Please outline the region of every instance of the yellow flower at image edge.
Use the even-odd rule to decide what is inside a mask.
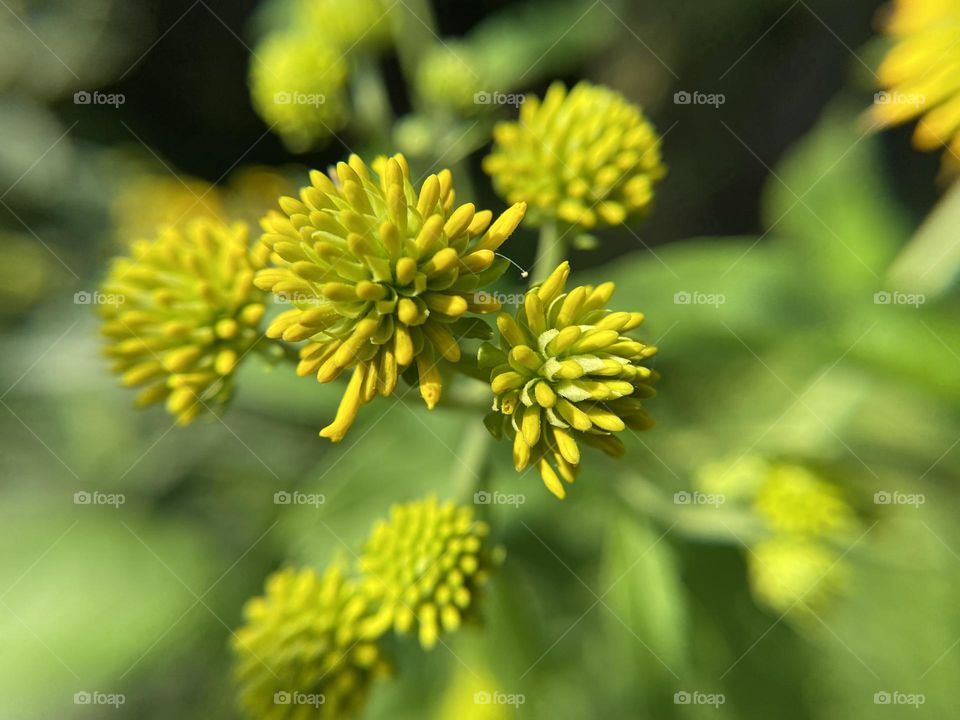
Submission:
[[[527,202],[530,206],[528,220],[535,225],[552,218],[587,229],[603,225],[614,226],[647,215],[653,199],[653,187],[667,172],[661,161],[658,136],[638,107],[628,102],[619,94],[604,87],[582,82],[569,91],[559,82],[551,86],[542,101],[529,95],[521,107],[518,122],[499,123],[494,130],[495,145],[491,154],[484,159],[483,169],[491,175],[495,189],[510,202]]]
[[[895,0],[886,30],[895,42],[878,69],[879,84],[887,90],[877,94],[869,113],[870,122],[884,126],[897,125],[917,117],[921,118],[914,132],[914,145],[920,150],[931,150],[947,145],[955,166],[960,164],[960,85],[955,81],[960,68],[960,4],[952,0]]]
[[[253,286],[254,271],[267,260],[264,248],[249,249],[247,227],[241,223],[229,227],[216,221],[198,219],[184,228],[166,227],[154,241],[140,240],[131,244],[129,255],[115,259],[102,286],[102,301],[98,306],[104,319],[102,333],[109,340],[104,353],[114,360],[113,368],[126,386],[147,385],[137,398],[139,406],[165,401],[167,410],[177,417],[178,424],[187,424],[205,408],[215,409],[229,398],[233,373],[238,362],[261,337],[258,327],[265,310],[263,293]]]
[[[264,121],[275,129],[292,152],[304,152],[328,139],[345,121],[347,117],[343,92],[347,72],[345,63],[339,52],[320,38],[303,33],[292,32],[270,35],[259,45],[251,62],[249,83],[253,105]]]
[[[299,199],[286,197],[279,200],[283,213],[272,212],[263,219],[263,242],[272,252],[273,267],[258,272],[256,286],[290,298],[295,307],[279,315],[268,328],[267,336],[293,342],[308,340],[300,352],[299,376],[314,375],[321,384],[333,381],[347,368],[353,371],[334,421],[319,433],[335,442],[343,439],[361,407],[377,395],[390,396],[395,390],[400,374],[409,368],[427,406],[433,408],[441,396],[440,359],[456,363],[461,357],[459,338],[481,334],[481,328],[465,314],[497,311],[499,303],[476,291],[498,279],[509,263],[494,254],[523,218],[524,204],[516,204],[494,221],[491,211],[477,211],[472,203],[456,206],[450,171],[428,176],[417,192],[403,155],[378,159],[374,175],[356,155],[337,165],[335,180],[315,170],[310,174],[312,184],[301,191]]]
[[[515,317],[503,312],[496,319],[501,338],[499,349],[486,342],[480,349],[480,366],[491,367],[491,387],[494,394],[493,411],[484,421],[496,438],[505,435],[513,439],[513,462],[518,472],[532,463],[537,467],[547,488],[561,500],[566,494],[561,478],[571,484],[577,476],[580,460],[579,441],[599,448],[610,455],[619,456],[625,451],[622,441],[613,434],[627,429],[644,430],[654,425],[641,403],[655,394],[652,384],[658,377],[656,372],[642,364],[657,353],[655,348],[624,335],[641,324],[645,316],[638,312],[611,312],[605,308],[614,290],[614,283],[577,287],[566,293],[565,286],[571,268],[565,261],[539,286],[527,293]]]
[[[244,612],[246,624],[236,632],[233,647],[237,659],[235,675],[240,688],[240,703],[247,715],[256,720],[295,720],[299,718],[334,719],[356,716],[363,706],[372,680],[389,670],[376,643],[360,638],[359,629],[366,610],[366,601],[353,582],[345,578],[342,568],[335,564],[320,577],[312,569],[279,571],[267,578],[265,595],[249,601]]]
[[[393,506],[389,520],[380,522],[375,526],[359,563],[365,593],[371,600],[374,611],[363,627],[364,637],[376,637],[392,627],[402,634],[416,629],[422,646],[429,648],[435,644],[441,631],[453,632],[459,627],[463,618],[475,614],[479,591],[487,582],[491,572],[503,559],[503,548],[491,548],[488,543],[489,525],[473,518],[473,508],[446,503],[439,504],[435,497],[424,500]]]

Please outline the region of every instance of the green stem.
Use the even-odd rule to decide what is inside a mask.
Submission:
[[[454,467],[453,484],[456,496],[462,498],[464,502],[472,502],[474,493],[482,489],[486,479],[487,464],[486,459],[491,437],[484,424],[478,420],[474,420],[467,423],[460,445],[456,452],[458,460]]]
[[[550,274],[565,257],[566,253],[566,247],[565,238],[559,234],[557,221],[552,218],[545,220],[541,228],[537,254],[531,274],[531,283],[539,283],[546,279]]]
[[[373,138],[379,150],[386,150],[390,140],[390,135],[393,122],[393,113],[383,78],[374,58],[359,53],[353,60],[353,70],[351,74],[353,105],[358,124],[367,136]]]
[[[433,10],[428,0],[405,0],[396,5],[390,13],[393,33],[397,49],[397,53],[401,68],[409,86],[412,87],[420,62],[425,51],[434,44],[439,36],[436,26]],[[415,112],[422,110],[420,99],[412,92],[411,103]]]

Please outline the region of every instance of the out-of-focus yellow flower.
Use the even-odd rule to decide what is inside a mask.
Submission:
[[[532,463],[537,466],[547,488],[560,499],[566,497],[562,479],[571,484],[576,478],[580,461],[578,440],[617,457],[625,451],[622,441],[613,434],[627,429],[644,430],[654,425],[641,403],[654,395],[655,372],[642,364],[654,355],[657,349],[624,335],[641,324],[645,316],[638,312],[611,312],[605,307],[614,290],[614,283],[577,287],[566,293],[565,286],[571,268],[565,261],[539,286],[528,292],[515,317],[507,313],[499,314],[500,348],[485,342],[480,351],[480,366],[492,368],[493,412],[486,418],[487,427],[498,437],[504,434],[513,439],[513,462],[518,472]]]
[[[495,144],[492,153],[483,160],[484,170],[491,175],[496,190],[511,203],[523,201],[529,204],[528,220],[535,225],[552,218],[588,229],[601,225],[615,226],[647,215],[652,202],[654,184],[667,174],[660,157],[660,139],[639,108],[611,89],[582,82],[569,91],[560,83],[552,84],[542,101],[529,95],[521,107],[518,122],[499,123],[494,130]]]
[[[822,606],[842,588],[849,569],[842,559],[843,546],[851,541],[859,520],[838,487],[804,466],[748,456],[732,462],[720,461],[709,463],[698,474],[698,487],[705,492],[724,494],[726,500],[750,507],[767,534],[752,544],[746,557],[752,592],[758,601],[779,613],[789,613],[790,617],[801,619]]]
[[[231,219],[242,221],[255,225],[266,212],[275,207],[277,198],[295,192],[295,186],[288,177],[269,167],[257,166],[247,166],[239,169],[230,175],[223,193],[225,206]]]
[[[24,312],[34,305],[40,302],[54,282],[57,269],[51,261],[56,262],[48,251],[34,239],[22,235],[3,232],[0,236],[0,317],[12,317]]]
[[[159,229],[169,226],[181,228],[198,218],[225,221],[226,217],[223,199],[219,190],[214,186],[200,179],[169,174],[143,174],[132,178],[123,184],[113,199],[111,212],[117,237],[124,243],[154,235]]]
[[[473,508],[446,503],[439,504],[435,497],[393,506],[389,521],[380,521],[374,528],[360,561],[364,592],[370,598],[375,609],[370,619],[363,624],[364,637],[377,637],[391,628],[403,633],[416,629],[422,647],[429,648],[435,645],[441,631],[454,632],[460,625],[463,617],[475,615],[478,596],[495,566],[502,561],[502,548],[491,548],[488,541],[489,529],[488,524],[474,519]]]
[[[477,104],[478,96],[484,89],[477,61],[469,46],[462,42],[451,41],[434,45],[427,51],[417,70],[416,81],[416,88],[423,100],[432,105],[440,107],[451,107],[466,113],[476,112],[485,106]]]
[[[356,717],[364,706],[372,680],[388,670],[377,643],[360,637],[359,629],[367,611],[366,599],[344,575],[342,568],[335,564],[320,577],[312,570],[282,570],[268,577],[265,595],[249,601],[245,609],[245,625],[236,632],[233,647],[237,659],[236,676],[240,689],[240,703],[246,714],[256,720],[340,719]]]
[[[754,546],[749,557],[748,568],[752,591],[758,600],[777,612],[790,612],[801,617],[809,607],[821,608],[843,587],[848,567],[839,561],[838,553],[828,546],[814,540],[791,535],[777,535]]]
[[[854,524],[855,518],[851,509],[836,486],[826,482],[809,470],[799,465],[777,464],[771,467],[754,501],[754,507],[757,513],[765,519],[771,529],[778,533],[802,534],[813,536],[828,536],[849,531]]]
[[[232,392],[232,377],[237,364],[261,336],[258,327],[265,310],[263,293],[253,286],[254,271],[265,263],[267,252],[261,247],[250,250],[246,225],[227,225],[207,219],[197,219],[184,228],[166,226],[155,240],[138,240],[131,245],[129,255],[114,259],[96,302],[104,318],[102,331],[109,341],[104,353],[115,361],[113,368],[126,386],[147,385],[136,399],[139,406],[163,401],[180,424],[187,424],[206,407],[215,408],[225,402]]]
[[[494,254],[521,221],[525,209],[522,203],[511,208],[494,221],[491,211],[477,211],[472,203],[456,206],[450,170],[427,177],[418,192],[413,186],[405,157],[379,158],[373,175],[357,155],[337,165],[335,179],[313,170],[310,185],[302,189],[299,199],[284,197],[279,202],[284,213],[272,212],[263,219],[263,242],[272,252],[274,266],[258,273],[257,286],[291,299],[295,307],[277,316],[268,329],[267,336],[292,342],[309,340],[300,352],[299,376],[315,375],[322,384],[336,379],[346,368],[353,372],[334,421],[319,433],[335,442],[343,439],[361,407],[378,395],[391,396],[401,372],[414,365],[420,392],[429,409],[440,399],[442,383],[438,364],[441,359],[456,363],[460,358],[459,339],[476,331],[475,324],[465,318],[467,311],[481,313],[499,310],[499,303],[474,293],[500,277],[508,263]]]
[[[258,45],[251,63],[249,83],[254,107],[264,120],[275,129],[292,152],[304,152],[328,140],[345,122],[347,114],[343,95],[347,72],[345,61],[336,47],[324,42],[322,38],[300,30],[270,35]]]
[[[960,4],[954,0],[895,0],[886,30],[895,42],[878,69],[879,83],[885,90],[877,94],[868,114],[869,120],[882,126],[896,125],[920,117],[912,139],[918,149],[928,151],[947,145],[954,158],[952,165],[960,165],[960,84],[957,79],[960,68]]]
[[[516,717],[517,711],[506,702],[510,697],[497,697],[504,695],[499,689],[495,679],[487,669],[471,660],[468,668],[458,667],[441,700],[438,711],[433,716],[433,720],[509,720]]]
[[[395,3],[391,0],[297,0],[293,13],[297,26],[314,35],[317,41],[336,46],[344,55],[356,51],[368,51],[378,49],[389,42],[391,35],[391,12]]]

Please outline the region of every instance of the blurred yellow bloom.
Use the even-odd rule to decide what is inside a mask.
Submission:
[[[645,317],[640,312],[611,312],[605,307],[614,290],[614,283],[576,287],[568,292],[564,289],[571,268],[565,261],[540,285],[527,293],[515,316],[502,312],[496,320],[500,335],[500,348],[485,342],[480,351],[480,366],[491,367],[491,387],[494,394],[493,412],[486,418],[487,427],[498,437],[505,435],[513,440],[513,462],[518,473],[532,463],[537,467],[547,488],[561,500],[566,494],[561,478],[570,484],[576,479],[580,461],[579,441],[599,448],[610,455],[619,456],[625,451],[622,441],[613,434],[627,429],[644,431],[653,425],[641,402],[655,394],[652,384],[658,375],[643,364],[656,354],[656,349],[624,334],[638,327]]]
[[[611,89],[582,82],[569,91],[560,83],[552,84],[542,101],[529,95],[521,107],[518,122],[499,123],[494,130],[495,145],[491,154],[484,159],[483,169],[492,176],[495,190],[510,202],[528,202],[530,209],[527,220],[536,225],[551,217],[587,229],[602,225],[615,226],[647,215],[652,202],[654,184],[667,174],[660,157],[660,139],[639,108]]]
[[[263,215],[275,206],[278,197],[295,192],[295,186],[287,176],[271,168],[262,166],[245,166],[231,174],[223,191],[223,198],[229,217],[234,221],[242,221],[255,225]]]
[[[913,138],[916,148],[927,151],[946,146],[954,157],[954,164],[960,163],[960,45],[960,4],[955,0],[894,0],[886,31],[894,40],[894,44],[878,69],[879,84],[886,89],[875,96],[875,102],[868,113],[870,122],[884,127],[899,124],[920,117]]]
[[[457,667],[453,678],[445,691],[438,710],[433,716],[433,720],[510,720],[518,715],[514,707],[501,700],[505,694],[499,690],[495,679],[488,670],[471,659],[469,663],[469,669],[461,666]]]
[[[58,270],[52,255],[33,238],[18,234],[3,232],[0,236],[0,317],[15,317],[41,301],[57,279]]]
[[[122,243],[130,243],[136,240],[152,236],[161,228],[170,226],[181,228],[198,218],[225,221],[226,217],[222,195],[216,187],[200,179],[169,174],[143,174],[135,176],[123,183],[112,201],[111,212],[116,234]]]
[[[402,634],[416,629],[422,647],[433,648],[441,631],[454,632],[460,625],[463,617],[475,614],[480,589],[486,584],[494,567],[502,561],[502,548],[491,548],[488,541],[489,525],[474,519],[473,508],[447,502],[440,504],[432,498],[392,506],[390,521],[380,521],[374,528],[360,561],[364,592],[370,598],[375,609],[371,618],[364,623],[364,637],[377,637],[392,627]]]
[[[276,130],[291,151],[304,152],[328,140],[347,118],[344,92],[347,70],[345,62],[337,48],[325,42],[319,37],[299,30],[271,35],[258,45],[251,60],[249,83],[253,105],[264,121]]]
[[[769,461],[752,455],[732,461],[716,461],[705,465],[697,475],[699,489],[705,492],[723,494],[727,501],[749,506],[761,522],[766,535],[750,547],[746,557],[752,592],[758,601],[776,611],[799,619],[822,606],[843,587],[843,582],[848,573],[848,565],[842,558],[843,547],[851,542],[858,523],[858,518],[838,487],[801,465]]]
[[[394,0],[297,0],[293,10],[293,15],[298,27],[314,35],[317,41],[335,46],[345,54],[359,50],[363,51],[377,49],[389,42],[391,35],[391,13],[395,4]]]
[[[473,113],[485,107],[476,103],[478,93],[484,90],[479,73],[478,64],[469,46],[462,42],[450,41],[433,45],[426,53],[417,70],[416,87],[419,94],[428,104],[440,107],[451,107],[466,113]]]
[[[114,259],[95,301],[104,319],[102,331],[109,341],[104,353],[114,360],[113,368],[126,386],[147,385],[137,398],[139,406],[163,401],[180,424],[187,424],[205,408],[215,409],[229,398],[232,391],[232,377],[237,364],[261,337],[258,327],[265,310],[263,293],[253,286],[254,271],[266,261],[265,248],[249,249],[247,226],[240,224],[229,226],[208,219],[197,219],[183,228],[167,226],[154,241],[140,240],[132,244],[128,255]]]
[[[521,221],[525,207],[518,203],[494,220],[491,211],[478,211],[470,202],[457,207],[449,169],[426,178],[419,190],[415,189],[404,156],[377,159],[374,175],[356,155],[337,165],[334,179],[313,170],[310,186],[301,189],[300,198],[280,198],[281,213],[273,211],[262,220],[264,245],[271,250],[273,266],[258,273],[257,286],[290,300],[295,307],[275,317],[266,334],[291,342],[309,340],[300,352],[299,376],[315,375],[320,383],[332,382],[347,368],[353,372],[334,421],[319,433],[335,442],[343,439],[361,407],[377,395],[388,396],[394,393],[399,375],[414,365],[416,382],[427,408],[433,408],[440,398],[442,383],[438,364],[441,359],[456,363],[460,358],[459,339],[477,332],[476,322],[466,320],[467,312],[482,313],[499,310],[499,303],[475,291],[498,279],[508,264],[494,254]]]
[[[335,564],[320,577],[311,569],[278,571],[267,578],[265,595],[248,602],[244,611],[245,625],[236,631],[233,643],[240,703],[245,713],[255,720],[333,720],[356,717],[364,706],[372,680],[389,670],[376,643],[360,637],[359,628],[367,610],[366,600],[352,581],[345,579],[342,568]]]

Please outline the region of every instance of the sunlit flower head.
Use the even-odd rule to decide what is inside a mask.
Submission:
[[[439,362],[460,360],[459,340],[487,328],[466,317],[468,312],[481,313],[499,310],[499,303],[475,292],[500,277],[508,263],[494,254],[521,221],[525,207],[519,203],[494,220],[491,211],[478,211],[471,202],[457,206],[449,170],[427,177],[418,190],[414,187],[405,157],[398,155],[377,160],[373,174],[357,155],[337,165],[334,179],[316,170],[311,173],[311,185],[302,189],[299,198],[280,198],[282,212],[272,212],[262,220],[264,244],[271,250],[274,266],[258,273],[257,285],[291,301],[294,307],[280,314],[268,328],[268,336],[292,342],[307,340],[300,352],[299,375],[315,375],[322,384],[334,380],[345,370],[353,371],[335,419],[319,434],[334,441],[342,440],[361,407],[379,394],[387,397],[395,391],[399,375],[409,368],[429,409],[440,399],[442,384]]]
[[[338,50],[315,36],[304,32],[295,31],[271,34],[257,46],[251,61],[249,82],[252,101],[257,112],[280,136],[292,152],[304,152],[327,141],[345,123],[347,116],[345,100],[343,95],[347,72],[346,63]]]
[[[758,514],[763,517],[773,531],[814,536],[824,536],[849,530],[855,521],[854,514],[836,485],[826,482],[805,467],[789,464],[774,464],[769,470],[755,498],[754,507]]]
[[[960,4],[954,0],[894,0],[885,32],[895,41],[877,71],[879,83],[885,90],[876,94],[874,103],[869,112],[869,122],[885,127],[920,118],[913,135],[914,146],[926,152],[946,145],[953,159],[950,165],[960,165],[960,85],[956,80],[960,67]]]
[[[359,629],[367,610],[366,600],[352,581],[345,579],[341,566],[335,564],[320,577],[312,569],[279,571],[268,577],[264,596],[251,599],[244,608],[245,625],[236,631],[233,643],[240,703],[245,713],[255,720],[299,720],[307,717],[322,720],[356,717],[364,706],[372,680],[388,670],[377,643],[360,637]]]
[[[639,108],[612,90],[582,81],[569,91],[560,83],[552,84],[542,101],[530,95],[521,106],[518,121],[499,123],[494,129],[494,150],[483,161],[484,170],[492,176],[495,189],[510,202],[527,202],[530,207],[527,219],[535,225],[552,218],[587,229],[605,225],[613,226],[644,217],[652,205],[654,185],[667,174],[660,157],[660,139]]]
[[[374,528],[360,561],[364,590],[371,599],[375,612],[364,628],[365,635],[375,637],[392,628],[401,633],[416,631],[422,646],[429,648],[435,644],[441,632],[453,632],[460,626],[462,619],[476,614],[478,596],[495,566],[502,561],[502,548],[490,547],[488,524],[474,519],[473,508],[448,502],[440,504],[434,497],[423,500],[392,506],[390,520],[379,522]]]
[[[580,465],[580,443],[594,446],[615,457],[622,454],[625,446],[615,434],[626,429],[645,430],[654,425],[642,402],[656,394],[652,386],[658,375],[644,364],[656,354],[656,348],[625,335],[640,325],[645,317],[640,312],[611,312],[606,306],[614,290],[613,282],[564,290],[570,269],[565,261],[540,285],[529,292],[515,315],[503,312],[496,318],[501,340],[498,348],[486,342],[480,349],[480,366],[491,367],[491,385],[494,396],[493,411],[486,419],[487,427],[497,436],[505,435],[513,440],[513,460],[517,472],[535,464],[547,488],[561,500],[566,494],[562,480],[573,483]]]
[[[264,247],[249,248],[247,227],[241,223],[229,227],[216,221],[198,219],[184,228],[166,227],[156,239],[133,241],[128,255],[114,259],[96,302],[104,318],[102,333],[109,339],[105,351],[125,386],[146,386],[136,398],[139,405],[163,402],[181,425],[189,422],[205,409],[217,409],[232,393],[232,376],[238,363],[261,337],[258,327],[265,310],[263,293],[253,285],[254,272],[267,260]]]

